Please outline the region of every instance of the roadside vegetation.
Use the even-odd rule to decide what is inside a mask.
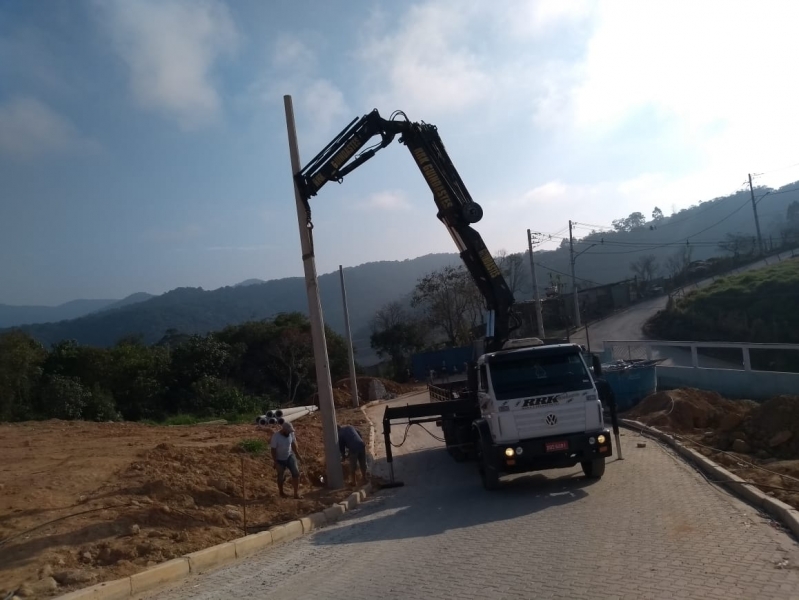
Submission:
[[[307,400],[315,391],[315,374],[309,320],[300,313],[287,313],[268,321],[248,322],[205,335],[183,335],[171,330],[156,344],[146,345],[139,338],[126,337],[109,349],[85,346],[69,340],[58,343],[47,349],[25,332],[16,330],[0,334],[0,421],[18,421],[54,418],[68,420],[124,420],[183,425],[222,418],[235,422],[248,422],[265,409]],[[346,376],[348,372],[346,344],[341,336],[329,329],[326,334],[333,380]]]
[[[690,293],[682,299],[670,299],[667,308],[654,315],[645,326],[645,333],[656,339],[764,343],[799,343],[799,312],[796,308],[799,297],[799,257],[764,268],[721,278],[707,287]],[[799,357],[773,351],[752,351],[751,356],[753,369],[799,371]]]

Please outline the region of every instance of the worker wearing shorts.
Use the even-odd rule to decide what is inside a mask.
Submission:
[[[281,429],[273,434],[270,444],[272,457],[275,463],[277,471],[277,481],[279,492],[281,497],[285,497],[284,488],[285,474],[286,468],[290,471],[292,478],[292,483],[294,494],[294,498],[299,499],[299,469],[297,460],[298,454],[294,429],[293,425],[289,422],[284,422]]]
[[[338,431],[339,447],[341,454],[342,461],[345,459],[347,450],[349,451],[351,483],[354,487],[357,483],[356,476],[356,467],[359,466],[364,484],[367,476],[365,444],[359,432],[351,425],[342,426],[338,425]]]

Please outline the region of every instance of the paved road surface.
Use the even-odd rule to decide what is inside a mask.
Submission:
[[[336,524],[152,596],[172,600],[333,598],[342,600],[563,598],[592,600],[700,598],[799,599],[799,545],[753,510],[710,484],[670,452],[647,440],[647,448],[636,448],[637,435],[628,432],[623,436],[625,461],[611,461],[601,482],[584,481],[578,468],[516,478],[497,493],[482,490],[474,465],[453,463],[439,443],[415,426],[398,452],[397,475],[406,487],[384,491]],[[384,407],[371,407],[369,416],[378,424]],[[392,438],[399,443],[405,428],[398,426]]]

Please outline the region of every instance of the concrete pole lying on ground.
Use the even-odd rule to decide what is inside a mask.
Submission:
[[[313,412],[317,410],[317,407],[314,405],[308,405],[304,406],[294,407],[277,410],[274,415],[276,417],[284,417],[298,412],[305,411]]]
[[[349,321],[348,306],[345,283],[342,264],[339,269],[341,285],[344,316],[345,327],[347,336],[349,359],[350,384],[352,397],[353,408],[359,408],[359,400],[355,369],[354,353],[351,330]]]
[[[305,205],[296,184],[295,177],[301,170],[292,99],[290,95],[285,95],[284,99],[290,155],[301,246],[307,293],[315,362],[318,394],[323,427],[327,483],[328,489],[341,489],[344,485],[343,470],[339,456],[335,410],[324,327],[314,255],[312,228]]]

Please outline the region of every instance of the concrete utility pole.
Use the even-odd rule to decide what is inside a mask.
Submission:
[[[358,409],[359,405],[359,401],[355,367],[354,352],[348,312],[348,306],[345,283],[342,264],[339,267],[344,315],[345,328],[347,335],[348,350],[349,356],[349,364],[350,382],[353,407]]]
[[[761,255],[764,254],[764,250],[763,243],[756,204],[756,200],[754,194],[753,188],[752,175],[748,173],[748,178],[753,209],[756,228],[758,244],[759,250]]]
[[[538,337],[542,340],[545,336],[542,312],[542,308],[540,299],[533,253],[532,236],[530,229],[527,230],[529,254],[533,287],[537,324]]]
[[[305,276],[317,379],[319,406],[322,417],[327,483],[328,489],[341,489],[344,485],[343,472],[338,448],[336,414],[333,399],[332,386],[315,262],[312,231],[304,203],[293,177],[301,171],[301,166],[297,140],[292,99],[290,95],[285,95],[284,99],[291,164],[294,186],[303,264]]]
[[[572,227],[573,223],[569,219],[569,232],[570,254],[571,271],[574,303],[575,326],[580,328],[581,324],[578,295],[575,271],[575,262]]]

